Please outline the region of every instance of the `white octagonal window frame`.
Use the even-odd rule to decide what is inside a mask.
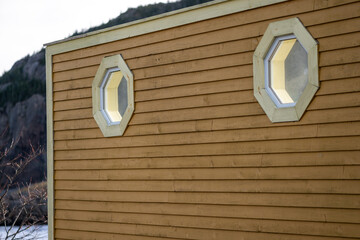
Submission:
[[[93,116],[105,137],[118,136],[122,136],[124,133],[134,111],[134,101],[133,74],[125,62],[120,54],[115,56],[104,57],[98,69],[92,84]]]
[[[298,18],[294,18],[272,23],[268,27],[255,51],[253,58],[254,94],[255,96],[261,106],[271,121],[274,122],[299,121],[315,94],[319,87],[318,70],[318,46],[316,42],[302,24]],[[286,40],[287,39],[295,39],[300,43],[302,48],[307,52],[307,81],[306,85],[297,101],[292,103],[281,103],[275,92],[269,86],[270,76],[268,62],[271,54],[274,52],[280,41]]]

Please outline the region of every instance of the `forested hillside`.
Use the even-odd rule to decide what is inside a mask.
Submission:
[[[9,71],[4,73],[0,78],[0,149],[1,151],[10,146],[11,142],[14,143],[9,156],[14,157],[20,154],[24,154],[30,150],[30,145],[37,147],[41,146],[45,148],[46,140],[46,115],[45,92],[46,85],[45,76],[45,50],[41,49],[39,52],[26,56],[15,63]],[[73,36],[121,24],[167,12],[211,1],[212,0],[180,0],[180,1],[168,3],[158,3],[129,9],[115,18],[110,20],[106,23],[96,27],[93,27],[81,32],[74,32]],[[44,180],[46,169],[46,154],[45,152],[37,159],[31,163],[21,181],[27,181],[38,182]]]

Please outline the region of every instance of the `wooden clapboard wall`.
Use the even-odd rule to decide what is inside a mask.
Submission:
[[[277,4],[122,40],[59,54],[53,56],[54,181],[55,239],[121,239],[134,240],[153,239],[190,239],[197,240],[222,239],[310,240],[337,239],[360,239],[360,17],[360,2],[355,0],[297,0]],[[253,52],[269,23],[297,16],[319,43],[320,88],[300,122],[271,123],[253,96],[252,67]],[[135,81],[135,112],[123,137],[104,138],[92,116],[91,84],[102,57],[121,53],[133,73]]]

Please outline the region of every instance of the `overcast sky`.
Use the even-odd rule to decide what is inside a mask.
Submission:
[[[43,44],[62,39],[69,36],[77,30],[81,30],[107,22],[109,19],[117,17],[121,12],[125,12],[129,8],[159,2],[168,2],[168,0],[0,0],[0,76],[6,71],[10,69],[14,62],[27,55],[40,50]],[[174,0],[170,0],[169,2],[174,2]]]

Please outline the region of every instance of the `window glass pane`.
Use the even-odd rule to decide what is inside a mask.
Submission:
[[[121,116],[124,116],[124,114],[128,105],[128,96],[127,81],[125,77],[122,77],[120,84],[118,88],[118,110]]]
[[[308,77],[308,69],[307,52],[295,38],[290,38],[292,39],[281,40],[274,49],[272,55],[269,60],[270,68],[269,79],[270,77],[270,82],[269,86],[276,97],[281,104],[295,104],[298,100],[307,85]]]
[[[293,99],[289,95],[285,88],[285,61],[296,41],[296,39],[290,39],[288,40],[284,40],[279,42],[277,47],[270,61],[271,67],[270,71],[271,75],[270,82],[271,87],[277,97],[281,103],[293,103]]]
[[[295,103],[297,102],[305,88],[308,80],[308,63],[307,54],[305,50],[298,41],[296,41],[285,61],[285,86],[286,90]]]

